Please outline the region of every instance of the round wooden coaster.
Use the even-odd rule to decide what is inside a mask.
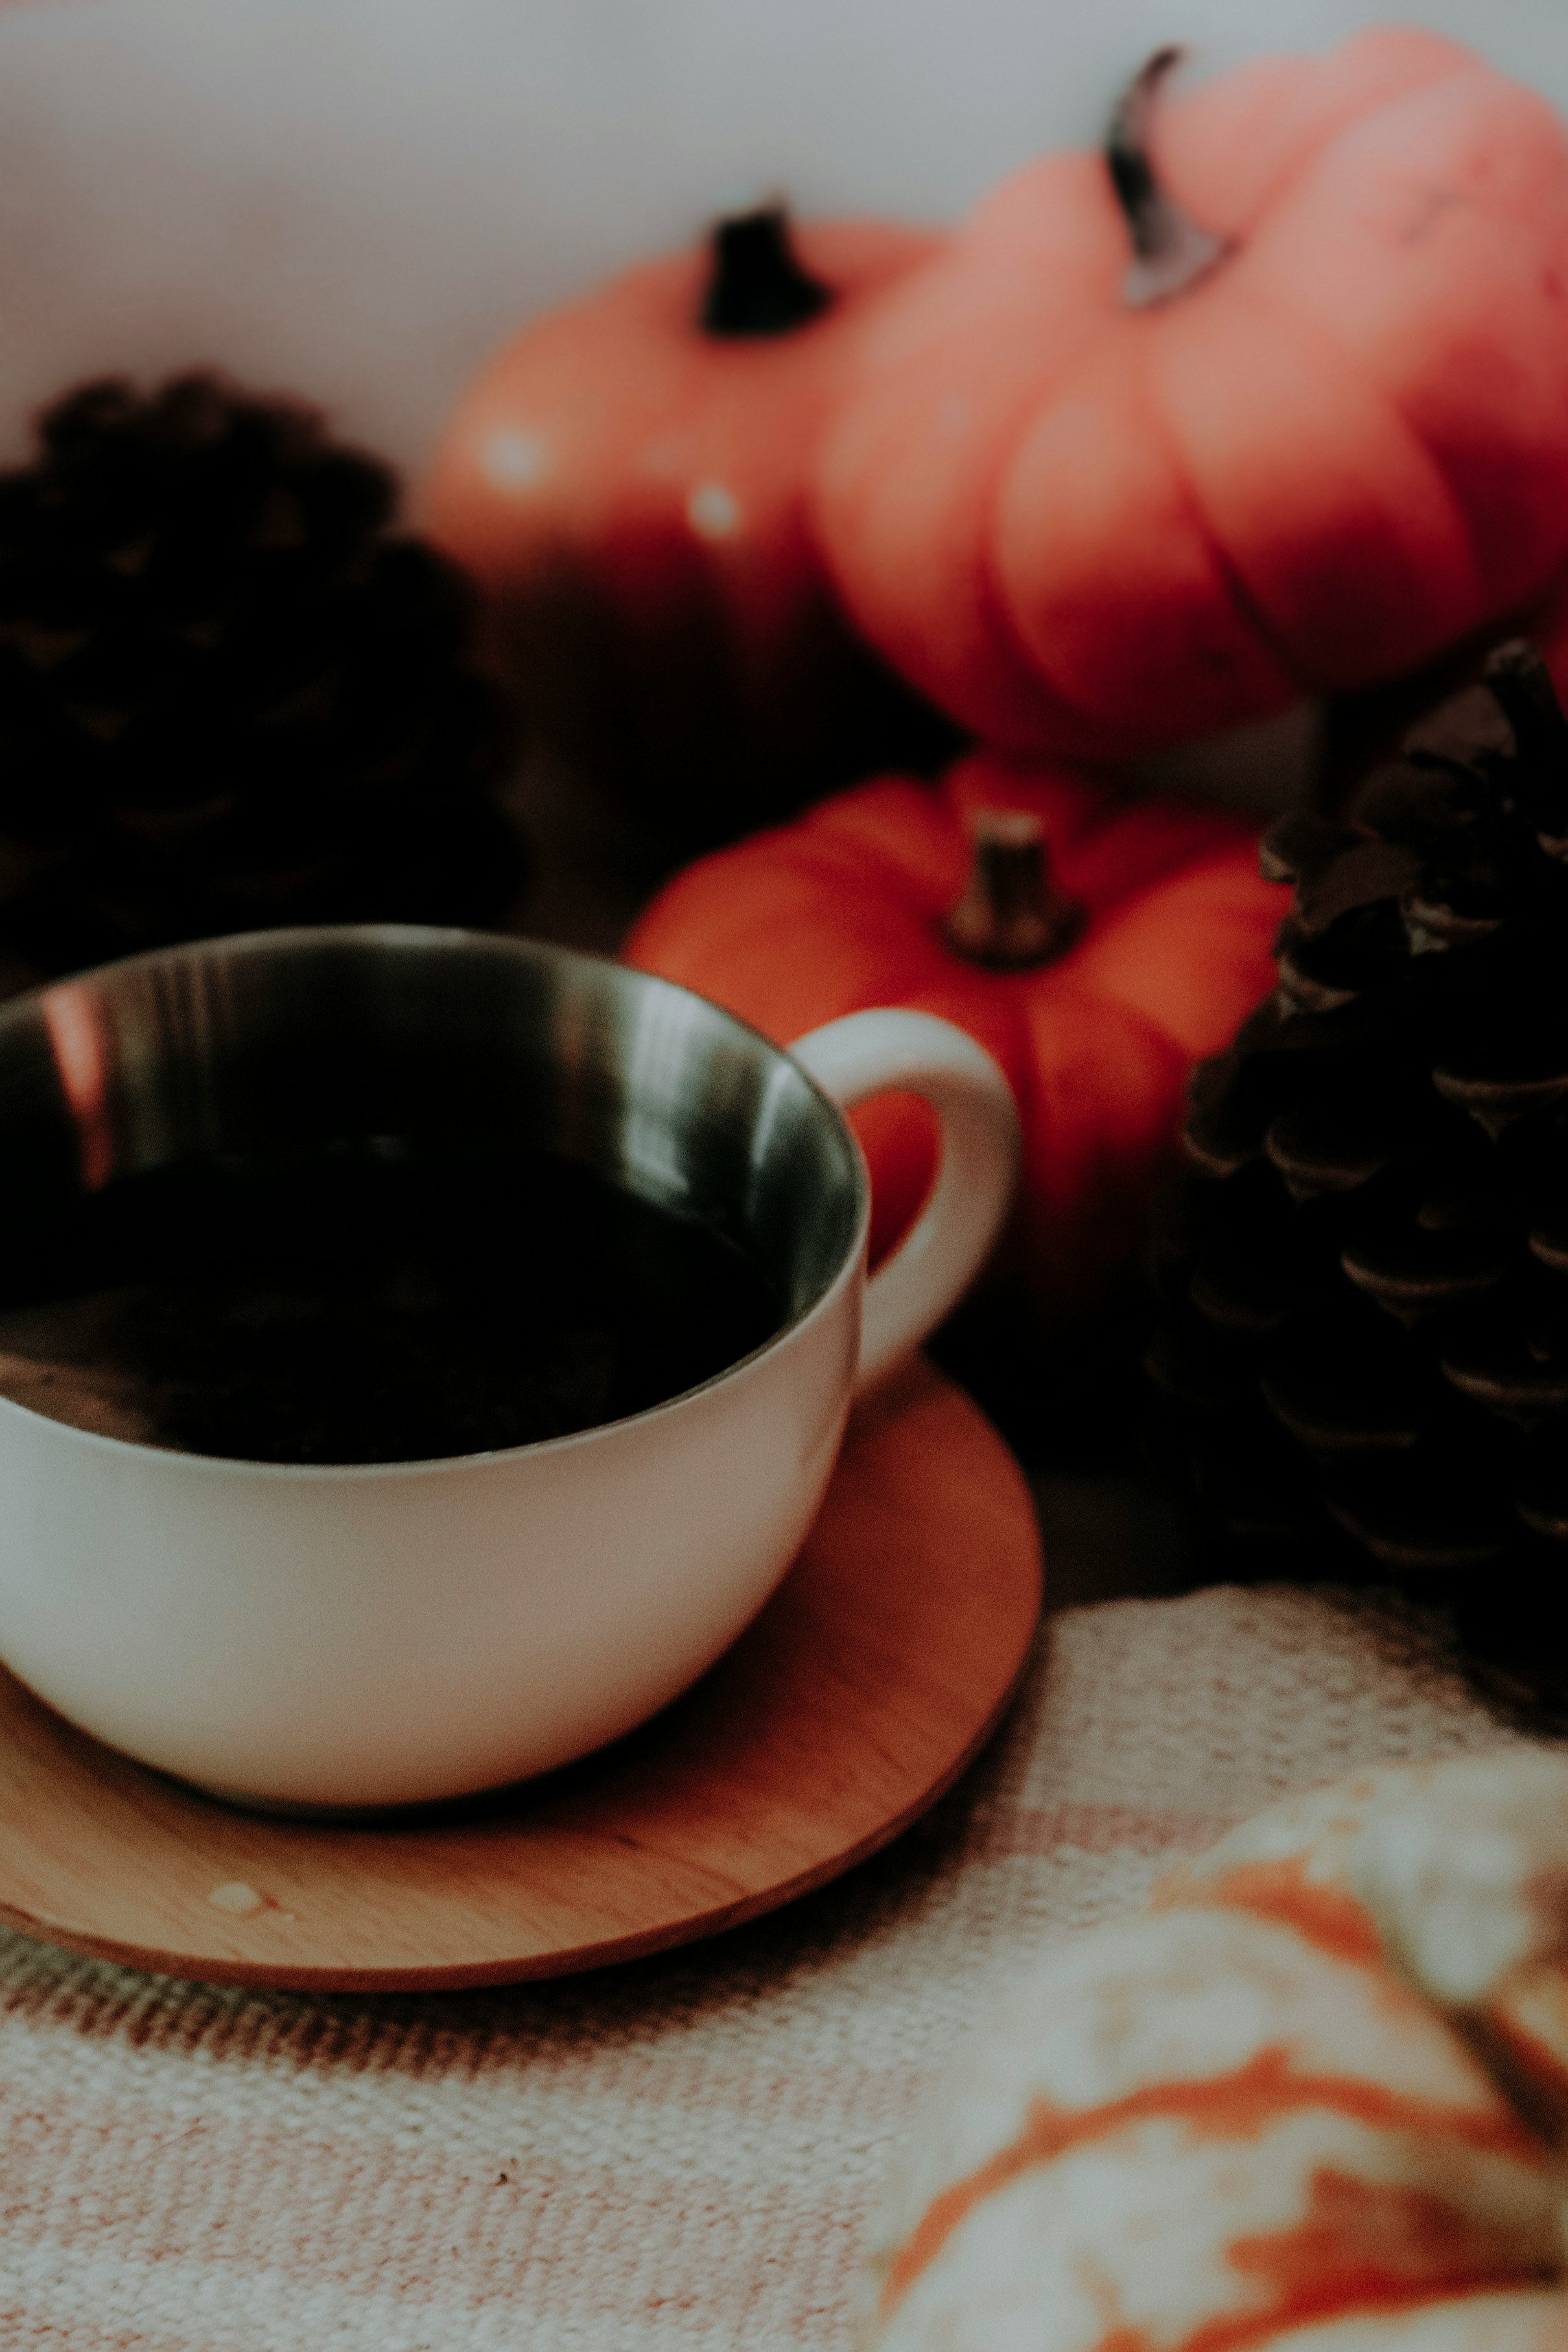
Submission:
[[[1014,1459],[974,1404],[930,1367],[917,1361],[855,1415],[821,1517],[790,1576],[743,1638],[691,1693],[613,1748],[540,1782],[415,1822],[340,1826],[241,1814],[132,1763],[75,1730],[0,1673],[0,1918],[39,1938],[182,1977],[328,1990],[402,1990],[545,1978],[661,1949],[743,1921],[825,1881],[892,1839],[951,1784],[996,1726],[1020,1672],[1040,1603],[1040,1562],[1032,1500]]]

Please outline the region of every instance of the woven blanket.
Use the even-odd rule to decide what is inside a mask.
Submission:
[[[0,2347],[68,2352],[842,2352],[859,2247],[893,2147],[966,2022],[1042,1944],[1134,1902],[1158,1870],[1279,1794],[1364,1764],[1496,1745],[1521,1735],[1463,1685],[1431,1620],[1385,1601],[1281,1588],[1097,1603],[1052,1619],[1015,1713],[987,1757],[922,1825],[834,1886],[708,1946],[557,1985],[434,1998],[334,1999],[198,1987],[128,1973],[12,1937],[0,1941]]]

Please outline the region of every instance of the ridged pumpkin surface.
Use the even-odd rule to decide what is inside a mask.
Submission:
[[[433,467],[424,499],[430,535],[480,583],[495,650],[545,734],[619,771],[632,799],[652,803],[674,838],[718,839],[799,803],[809,784],[838,782],[919,738],[923,719],[845,623],[809,520],[810,474],[859,323],[883,289],[934,247],[929,232],[863,220],[806,226],[789,232],[792,256],[827,299],[820,313],[777,331],[716,333],[701,323],[716,263],[706,246],[634,268],[582,299],[530,322],[482,372],[454,414]]]
[[[739,638],[765,650],[821,575],[803,516],[804,473],[843,368],[846,344],[870,299],[933,249],[932,236],[894,224],[870,221],[810,225],[793,233],[799,258],[835,296],[822,314],[783,334],[714,336],[699,324],[709,259],[702,247],[634,267],[589,295],[530,323],[483,371],[452,421],[425,492],[432,533],[490,590],[504,593],[565,561],[580,564],[632,625],[653,626],[682,596],[722,596]]]
[[[1088,778],[978,753],[957,764],[937,788],[895,778],[869,783],[685,870],[651,904],[625,944],[627,961],[709,995],[783,1045],[841,1013],[883,1003],[931,1011],[969,1030],[1007,1072],[1019,1107],[1025,1143],[1020,1198],[1005,1256],[1044,1304],[1082,1302],[1133,1250],[1150,1198],[1172,1163],[1187,1074],[1269,989],[1280,893],[1257,875],[1255,826],[1224,809],[1171,799],[1132,797]],[[978,809],[1023,809],[1040,818],[1056,885],[1086,910],[1083,934],[1068,954],[1035,971],[998,973],[967,961],[944,938],[943,920],[964,889],[971,856],[967,819]],[[898,1238],[924,1198],[934,1169],[930,1118],[910,1097],[884,1097],[852,1114],[873,1178],[873,1256]]]
[[[1568,137],[1546,103],[1438,37],[1406,29],[1365,34],[1323,58],[1264,59],[1170,105],[1154,141],[1160,180],[1228,249],[1208,273],[1152,307],[1127,305],[1128,234],[1100,158],[1051,156],[1006,182],[866,327],[854,382],[823,451],[817,514],[844,596],[864,631],[923,690],[993,741],[1074,756],[1129,752],[1398,671],[1538,593],[1568,551]]]
[[[915,2140],[876,2231],[865,2286],[863,2352],[1242,2352],[1249,2347],[1379,2352],[1542,2352],[1566,2340],[1561,2178],[1551,2147],[1565,2109],[1561,1950],[1568,1927],[1568,1762],[1525,1752],[1367,1775],[1264,1815],[1163,1885],[1144,1915],[1079,1937],[1056,1952],[960,2063],[944,2105]]]

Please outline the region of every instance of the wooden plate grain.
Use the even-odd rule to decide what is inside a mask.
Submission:
[[[659,1950],[741,1922],[822,1883],[891,1840],[951,1784],[997,1726],[1021,1669],[1040,1608],[1041,1572],[1032,1500],[1012,1455],[967,1397],[919,1361],[856,1413],[821,1517],[785,1584],[739,1642],[692,1692],[616,1747],[547,1780],[421,1819],[343,1825],[244,1815],[139,1766],[79,1734],[0,1672],[0,1918],[39,1938],[182,1977],[329,1990],[410,1990],[549,1977]]]

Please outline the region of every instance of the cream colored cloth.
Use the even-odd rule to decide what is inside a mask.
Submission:
[[[1054,1619],[1015,1716],[988,1756],[921,1827],[837,1885],[710,1946],[558,1986],[413,2000],[261,1994],[141,1978],[8,1937],[0,1948],[0,2352],[843,2352],[862,2242],[894,2146],[966,2022],[1044,1942],[1134,1903],[1159,1870],[1275,1797],[1368,1762],[1463,1752],[1519,1736],[1455,1674],[1432,1622],[1386,1602],[1283,1589],[1098,1603]]]

